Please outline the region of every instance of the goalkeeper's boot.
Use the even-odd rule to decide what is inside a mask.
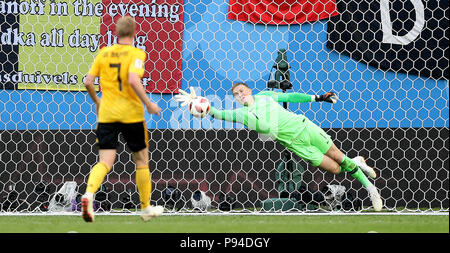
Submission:
[[[162,206],[148,206],[142,210],[141,217],[143,221],[147,221],[151,219],[152,218],[160,216],[163,213],[164,209]]]
[[[361,156],[358,156],[352,159],[361,170],[368,176],[373,179],[377,177],[377,175],[374,169],[366,164],[365,158]]]
[[[82,216],[85,221],[88,222],[94,222],[94,218],[93,199],[93,194],[88,192],[82,196],[81,201]]]
[[[368,189],[370,199],[371,199],[374,210],[378,212],[382,210],[383,203],[379,193],[377,189],[374,185],[371,185],[367,187],[367,191]]]

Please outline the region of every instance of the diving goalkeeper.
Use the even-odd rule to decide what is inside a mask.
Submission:
[[[244,106],[233,110],[219,110],[211,106],[209,114],[214,118],[243,124],[252,130],[269,136],[300,157],[314,166],[321,168],[334,174],[338,174],[344,171],[350,173],[351,176],[356,179],[367,189],[375,211],[381,211],[383,204],[377,189],[368,179],[366,175],[372,178],[376,178],[376,174],[373,168],[367,165],[364,158],[360,156],[351,159],[345,155],[336,147],[331,138],[326,132],[303,115],[291,112],[282,107],[278,102],[302,103],[309,102],[321,102],[336,103],[338,98],[334,93],[330,92],[323,95],[311,95],[300,93],[279,93],[271,91],[264,91],[254,95],[248,85],[244,83],[235,83],[231,90],[234,97],[239,104]],[[191,87],[191,94],[180,89],[180,94],[175,96],[182,106],[188,105],[196,96],[194,89]]]

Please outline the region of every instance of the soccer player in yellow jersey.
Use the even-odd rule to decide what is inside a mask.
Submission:
[[[93,196],[114,164],[118,142],[118,134],[122,133],[127,145],[132,152],[132,158],[136,165],[136,182],[139,193],[142,212],[140,217],[145,221],[162,214],[163,206],[150,206],[150,197],[152,188],[149,169],[148,140],[148,134],[144,116],[144,105],[150,114],[159,115],[161,108],[156,104],[151,102],[147,96],[141,82],[141,78],[144,72],[144,64],[147,55],[143,50],[133,47],[133,41],[136,25],[133,18],[127,16],[119,19],[116,25],[116,30],[118,38],[118,44],[102,48],[93,63],[84,82],[89,95],[95,103],[98,116],[98,124],[96,133],[99,149],[99,161],[91,170],[87,184],[86,192],[82,197],[82,217],[87,222],[94,222]],[[95,77],[99,77],[102,90],[102,99],[98,97],[93,85]]]

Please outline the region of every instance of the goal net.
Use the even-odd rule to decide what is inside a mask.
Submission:
[[[126,0],[101,1],[97,0],[54,1],[34,0],[0,2],[0,213],[78,211],[80,194],[84,193],[89,172],[98,159],[95,134],[96,124],[95,107],[84,88],[83,79],[100,47],[116,43],[114,21],[125,14],[135,17],[138,24],[134,45],[148,52],[143,82],[150,98],[162,108],[161,117],[146,115],[149,137],[150,170],[153,187],[150,204],[164,205],[170,213],[198,212],[190,199],[207,198],[206,210],[211,213],[338,212],[364,212],[373,210],[366,190],[347,173],[332,175],[308,164],[276,142],[237,123],[221,121],[208,117],[201,119],[194,118],[172,97],[180,89],[187,90],[192,87],[219,109],[235,109],[239,107],[229,90],[236,81],[244,81],[255,93],[265,90],[322,94],[333,90],[339,97],[338,103],[286,103],[287,109],[298,114],[303,114],[326,131],[347,157],[364,156],[379,175],[374,181],[384,201],[384,211],[399,213],[449,213],[449,142],[448,1],[346,0],[259,1],[247,0]],[[96,196],[95,208],[97,212],[134,212],[140,210],[135,178],[135,166],[121,136],[117,159]],[[279,52],[285,52],[291,87],[267,86],[280,70],[275,63]]]

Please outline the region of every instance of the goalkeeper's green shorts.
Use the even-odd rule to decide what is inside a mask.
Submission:
[[[318,126],[306,118],[305,121],[305,127],[303,131],[298,135],[294,139],[291,143],[288,149],[306,161],[317,167],[322,163],[324,155],[329,149],[333,143],[330,136],[322,129]]]

